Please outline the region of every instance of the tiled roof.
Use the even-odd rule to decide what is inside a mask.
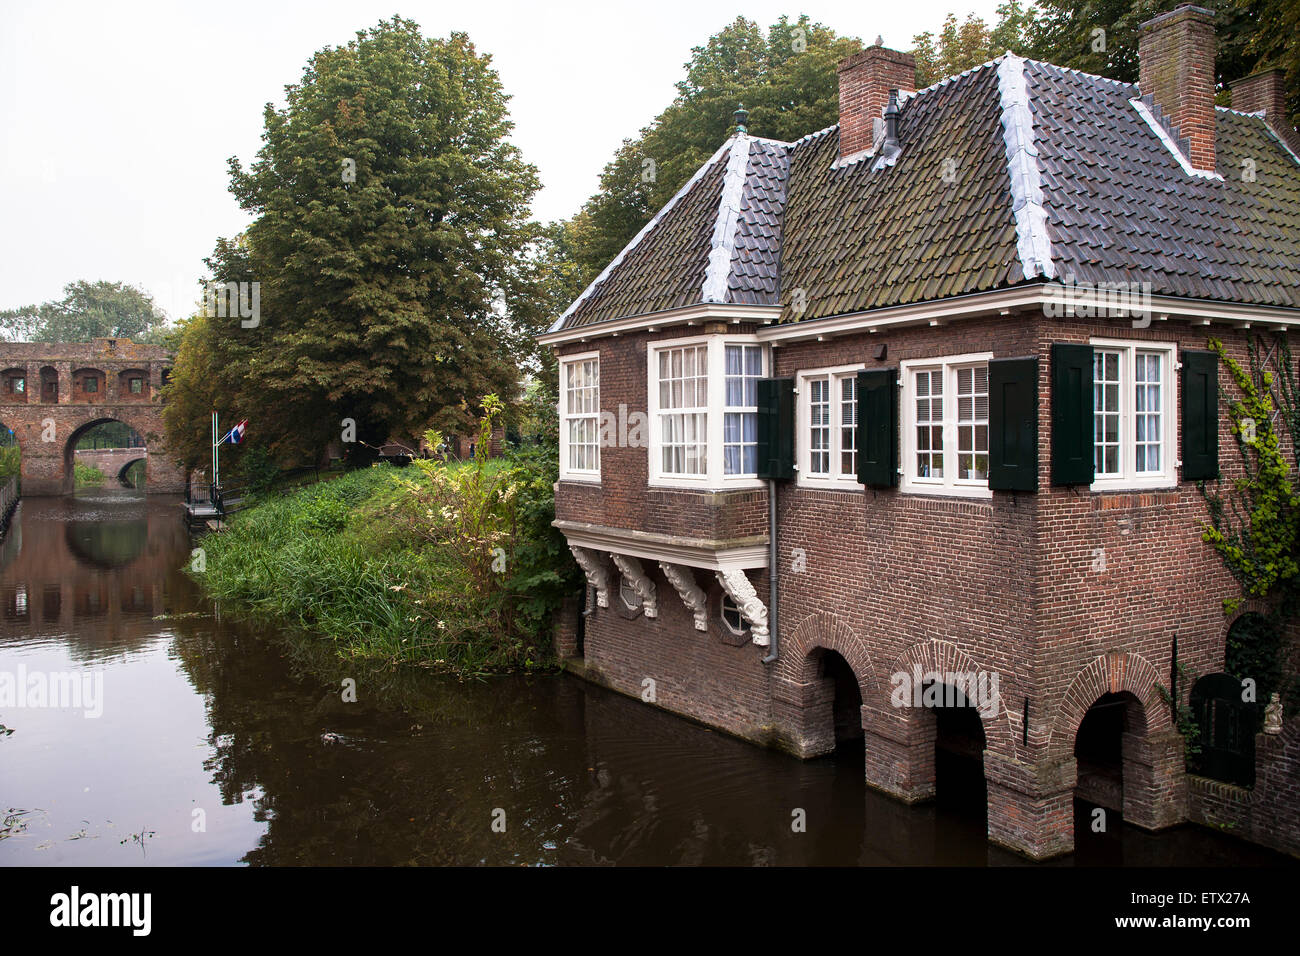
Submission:
[[[1191,172],[1153,104],[1142,105],[1136,86],[1008,55],[904,98],[898,118],[899,153],[893,161],[838,162],[838,126],[787,143],[737,135],[721,149],[552,327],[566,328],[705,302],[785,305],[782,320],[808,319],[983,291],[1034,281],[1151,282],[1153,294],[1300,308],[1300,164],[1259,116],[1216,110],[1218,176]]]
[[[1109,82],[1042,63],[1027,61],[1026,72],[1037,122],[1043,130],[1038,146],[1054,256],[1060,278],[1072,274],[1078,282],[1151,281],[1154,294],[1300,308],[1300,165],[1290,156],[1259,117],[1223,110],[1216,110],[1216,167],[1221,178],[1191,177],[1130,102],[1140,96],[1136,85]]]

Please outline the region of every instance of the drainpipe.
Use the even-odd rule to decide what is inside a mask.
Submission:
[[[761,661],[766,664],[774,663],[779,657],[778,622],[778,566],[777,543],[777,508],[776,504],[777,484],[776,479],[769,479],[769,506],[768,513],[769,553],[769,619],[770,651]]]

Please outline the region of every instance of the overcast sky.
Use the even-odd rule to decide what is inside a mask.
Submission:
[[[794,18],[802,12],[844,34],[906,50],[917,32],[938,29],[946,13],[977,13],[992,23],[997,0],[910,0],[906,2],[659,0],[588,2],[523,2],[519,0],[463,0],[457,3],[350,0],[140,3],[0,0],[0,310],[61,297],[62,286],[76,279],[125,281],[146,289],[173,319],[192,310],[203,265],[218,236],[235,236],[248,222],[227,189],[227,156],[251,160],[259,147],[264,103],[283,104],[285,85],[297,82],[309,57],[321,47],[345,45],[357,32],[397,13],[418,22],[427,36],[465,30],[481,52],[490,53],[511,101],[515,141],[540,172],[543,188],[534,201],[534,214],[543,221],[568,217],[595,190],[600,170],[624,138],[633,136],[671,101],[691,50],[741,14],[767,27],[785,13]]]

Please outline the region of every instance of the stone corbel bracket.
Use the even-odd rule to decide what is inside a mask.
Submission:
[[[571,545],[570,549],[576,561],[582,569],[590,586],[596,589],[598,607],[606,609],[609,605],[609,571],[599,551]]]
[[[658,562],[668,581],[672,584],[686,607],[693,613],[695,630],[708,631],[707,614],[707,596],[697,583],[690,567],[664,562]]]
[[[743,570],[738,568],[715,571],[717,580],[739,608],[742,615],[751,627],[753,643],[760,646],[768,646],[770,640],[768,624],[768,609],[758,597],[755,589]]]
[[[640,562],[636,557],[614,553],[609,556],[620,572],[632,585],[641,599],[643,612],[646,618],[654,619],[657,615],[657,597],[655,584],[645,573]]]

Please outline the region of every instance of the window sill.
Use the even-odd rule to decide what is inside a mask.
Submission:
[[[740,490],[761,490],[767,487],[767,479],[749,478],[725,479],[719,484],[704,478],[694,480],[686,479],[674,479],[663,477],[652,477],[646,485],[650,489],[717,493]]]
[[[797,477],[796,482],[797,487],[821,490],[844,492],[862,491],[865,487],[854,478],[843,478]]]
[[[569,475],[561,474],[559,478],[559,483],[570,483],[598,486],[602,483],[599,475]]]
[[[990,500],[993,498],[993,491],[986,486],[956,486],[909,484],[905,483],[900,485],[900,491],[905,494],[932,497],[943,497]]]
[[[1162,476],[1156,479],[1136,480],[1094,481],[1089,487],[1090,492],[1098,494],[1131,492],[1136,491],[1172,491],[1178,489],[1179,483],[1174,477]]]

